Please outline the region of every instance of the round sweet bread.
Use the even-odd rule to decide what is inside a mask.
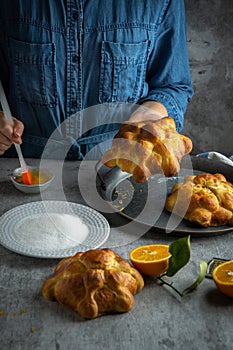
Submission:
[[[134,304],[134,295],[142,289],[144,285],[144,281],[140,273],[127,262],[110,249],[106,248],[104,249],[96,249],[83,252],[79,252],[73,256],[65,258],[57,265],[54,276],[45,281],[42,287],[42,293],[45,298],[52,301],[56,301],[71,308],[80,314],[83,318],[92,319],[107,313],[126,312],[130,310]]]
[[[166,199],[165,207],[168,211],[173,213],[203,227],[227,225],[233,225],[233,185],[229,182],[226,179],[222,174],[213,174],[206,173],[195,176],[187,176],[182,183],[176,184],[173,187],[170,196]]]
[[[192,148],[192,141],[187,137],[178,133],[173,119],[169,117],[165,117],[155,121],[150,121],[128,124],[122,124],[118,132],[113,140],[111,149],[104,154],[101,161],[107,166],[112,168],[116,166],[120,167],[123,171],[127,172],[133,175],[135,182],[141,183],[146,181],[151,175],[158,173],[163,173],[167,177],[173,176],[180,171],[180,162],[183,156],[191,152]]]

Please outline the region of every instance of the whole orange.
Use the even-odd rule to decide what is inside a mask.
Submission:
[[[147,245],[138,247],[133,249],[129,254],[130,260],[135,267],[142,273],[146,275],[154,276],[158,276],[166,272],[168,268],[169,264],[169,259],[171,256],[168,245],[160,244],[155,244],[151,245]]]
[[[223,293],[228,296],[233,298],[233,260],[232,260],[219,264],[213,271],[212,276],[215,283],[218,289]]]

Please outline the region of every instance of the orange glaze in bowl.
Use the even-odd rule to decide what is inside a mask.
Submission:
[[[31,168],[32,181],[31,185],[27,185],[29,186],[34,185],[39,185],[43,184],[47,182],[51,179],[52,175],[49,170],[45,169],[33,168]],[[18,175],[14,175],[14,179],[17,183],[25,185],[21,174],[16,174]]]

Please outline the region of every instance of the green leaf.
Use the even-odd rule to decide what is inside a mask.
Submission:
[[[166,273],[166,276],[171,277],[177,273],[181,268],[187,264],[190,258],[190,234],[189,236],[178,239],[170,244],[169,248],[169,252],[170,252],[172,256],[169,260],[169,265],[168,269]]]
[[[185,289],[182,293],[183,296],[190,294],[199,286],[205,277],[207,269],[208,264],[205,261],[201,260],[200,263],[200,273],[196,281],[190,286]]]

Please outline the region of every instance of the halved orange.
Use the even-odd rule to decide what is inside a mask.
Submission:
[[[232,260],[219,264],[213,271],[212,276],[215,283],[218,289],[223,293],[228,296],[233,297],[233,260]]]
[[[169,264],[169,259],[171,255],[169,251],[169,245],[159,244],[154,244],[152,245],[140,246],[132,250],[129,255],[130,260],[135,267],[142,273],[146,275],[151,275],[158,276],[162,274],[167,271]]]

